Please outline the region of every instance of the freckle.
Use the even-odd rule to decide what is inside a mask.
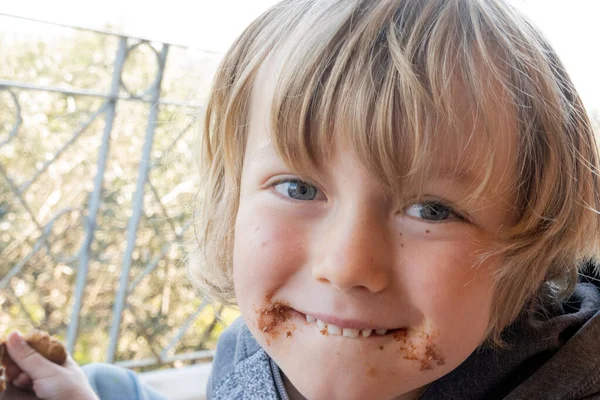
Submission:
[[[404,247],[404,244],[401,244],[401,247]]]
[[[379,350],[383,351],[384,350],[384,346],[379,346]]]
[[[430,233],[430,230],[428,230],[424,231],[428,234]]]
[[[400,234],[401,237],[403,235],[401,231]]]
[[[367,371],[367,376],[371,378],[375,378],[377,376],[377,372],[375,368],[374,367],[370,367]]]
[[[371,258],[371,263],[375,262],[374,261],[374,257]]]
[[[261,243],[261,247],[265,247],[266,246],[268,242],[266,241],[265,241]]]

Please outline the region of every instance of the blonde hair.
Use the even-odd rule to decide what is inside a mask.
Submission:
[[[232,275],[233,230],[239,199],[239,189],[247,130],[250,99],[259,69],[276,53],[289,48],[273,94],[271,120],[274,146],[287,163],[301,169],[314,169],[330,149],[334,131],[347,138],[359,159],[385,184],[401,193],[400,187],[419,184],[422,171],[430,167],[431,154],[450,138],[464,141],[456,101],[457,92],[468,99],[476,119],[483,122],[487,146],[479,156],[490,157],[482,184],[473,190],[472,200],[486,189],[496,156],[492,111],[504,105],[517,125],[518,148],[513,153],[515,172],[510,186],[518,200],[518,223],[504,233],[492,251],[480,257],[501,256],[503,261],[494,276],[494,302],[486,338],[501,345],[500,332],[526,308],[534,304],[544,286],[560,299],[571,293],[578,279],[578,266],[598,256],[599,211],[598,157],[595,139],[581,100],[553,49],[533,26],[510,5],[494,0],[285,0],[265,12],[247,28],[227,52],[216,74],[199,142],[198,167],[201,174],[195,220],[197,246],[190,261],[190,277],[205,295],[224,304],[235,303]]]

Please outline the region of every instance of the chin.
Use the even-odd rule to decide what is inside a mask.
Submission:
[[[411,398],[410,393],[432,381],[445,373],[440,368],[433,371],[423,371],[412,369],[410,363],[399,363],[402,365],[382,365],[376,361],[370,360],[368,356],[353,357],[348,354],[344,357],[337,354],[336,346],[332,346],[330,350],[317,356],[301,349],[282,354],[276,348],[272,357],[297,391],[301,393],[304,398],[312,400],[386,400]],[[372,358],[380,360],[377,356]]]

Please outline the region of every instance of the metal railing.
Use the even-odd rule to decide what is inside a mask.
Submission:
[[[187,49],[183,46],[107,32],[67,26],[0,14],[0,17],[53,26],[117,39],[113,62],[109,63],[111,82],[107,91],[62,85],[47,85],[18,80],[0,79],[0,90],[13,113],[12,126],[0,134],[0,222],[6,237],[0,248],[0,300],[5,319],[0,319],[0,328],[9,329],[8,324],[31,326],[66,334],[67,347],[71,353],[76,350],[81,329],[81,314],[92,315],[90,307],[106,315],[106,307],[112,308],[110,325],[104,317],[90,317],[89,337],[86,341],[94,341],[94,326],[98,326],[104,337],[108,336],[104,361],[117,362],[125,312],[131,317],[127,324],[140,327],[131,334],[138,339],[130,341],[126,354],[134,354],[133,359],[121,359],[116,363],[128,367],[146,367],[185,360],[212,358],[212,350],[202,348],[220,322],[218,317],[223,309],[215,310],[205,322],[199,335],[204,341],[185,346],[186,351],[174,354],[184,336],[197,329],[197,319],[212,306],[203,301],[168,323],[174,306],[163,296],[171,296],[175,287],[181,305],[190,306],[181,298],[190,299],[194,289],[185,286],[182,276],[186,238],[191,234],[189,215],[180,209],[172,216],[164,200],[173,193],[163,196],[150,174],[164,172],[169,151],[179,146],[188,150],[193,140],[194,117],[201,111],[201,104],[187,100],[163,98],[163,83],[168,73],[166,66],[172,48]],[[107,221],[103,207],[109,199],[119,195],[119,190],[113,190],[107,182],[107,170],[111,164],[110,155],[114,148],[115,126],[119,105],[128,102],[147,104],[146,126],[135,175],[116,178],[135,186],[127,214],[126,226],[114,231],[114,236],[105,246],[98,243],[102,225],[98,218]],[[15,148],[25,148],[28,140],[28,116],[21,98],[27,93],[37,94],[41,92],[68,99],[90,98],[90,108],[70,137],[64,138],[53,152],[37,162],[29,179],[22,178],[25,172],[16,166],[18,159]],[[100,136],[98,149],[90,149],[89,156],[96,154],[95,164],[88,161],[85,165],[95,172],[88,175],[93,185],[80,200],[79,204],[59,207],[53,215],[35,192],[45,193],[51,190],[49,175],[60,161],[68,164],[68,156],[86,150],[81,138],[95,134]],[[62,269],[77,277],[60,286],[70,300],[70,317],[63,311],[63,322],[52,324],[52,315],[58,312],[56,308],[46,307],[47,299],[36,299],[23,293],[41,292],[49,285],[38,282],[36,276],[47,274],[47,270],[37,270],[39,261],[50,263],[50,270]],[[155,74],[146,90],[135,92],[123,77],[128,59],[142,48],[155,59]],[[157,129],[162,127],[159,115],[165,107],[171,107],[171,112],[181,117],[181,109],[191,110],[189,120],[176,132],[169,131],[166,150],[157,156],[153,150]],[[143,305],[137,313],[144,313],[143,324],[133,310],[130,299],[140,287],[152,287],[146,281],[161,269],[167,270],[155,279],[165,284],[154,285],[152,290],[163,289],[159,312],[139,311],[157,299],[149,294],[137,302]],[[121,230],[124,236],[125,245],[121,252],[118,285],[113,274],[95,271],[109,264],[103,250],[118,243]],[[70,255],[54,249],[57,220],[67,233],[80,229],[80,243]],[[92,304],[84,311],[84,302],[95,302],[108,286],[113,291],[110,305],[107,301]],[[149,357],[128,348],[135,347],[140,338],[149,346]],[[95,289],[89,289],[91,263],[98,266],[94,271]],[[151,239],[154,256],[140,257]],[[150,197],[155,211],[149,214],[144,204]],[[142,220],[146,224],[144,237],[151,237],[140,243]],[[218,59],[216,53],[206,52],[207,58]],[[42,317],[36,317],[37,309],[45,310]],[[122,202],[112,209],[123,211]],[[65,198],[63,189],[56,197]],[[111,286],[101,280],[113,280]],[[57,295],[55,289],[46,297]],[[159,339],[153,332],[161,330]],[[0,120],[0,127],[8,124]],[[153,225],[147,221],[160,221]]]

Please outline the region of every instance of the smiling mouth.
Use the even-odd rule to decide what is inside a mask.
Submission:
[[[361,339],[391,336],[397,341],[406,341],[408,332],[408,328],[404,327],[392,329],[383,328],[379,328],[375,326],[360,328],[361,323],[357,321],[347,321],[334,317],[321,319],[301,312],[280,301],[277,301],[259,310],[259,317],[257,326],[263,333],[267,333],[274,337],[278,334],[280,324],[285,323],[290,317],[294,316],[299,319],[306,321],[306,324],[314,328],[323,335],[340,336],[353,339]],[[341,326],[332,323],[324,320],[336,320],[342,322]],[[291,336],[291,331],[286,331],[287,337]]]
[[[407,330],[406,328],[389,329],[353,328],[343,328],[331,323],[328,323],[307,314],[298,313],[304,317],[306,321],[309,325],[314,327],[323,335],[340,336],[355,339],[362,337],[367,338],[373,336],[379,336],[381,337],[391,335],[397,336],[398,335],[405,335]]]

